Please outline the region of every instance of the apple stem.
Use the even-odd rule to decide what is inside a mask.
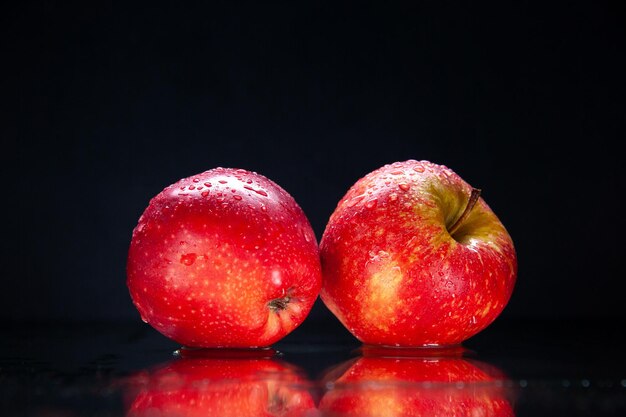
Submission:
[[[467,204],[463,212],[453,225],[448,230],[450,235],[452,235],[459,229],[461,225],[468,216],[480,197],[481,191],[480,189],[472,188],[472,190]]]

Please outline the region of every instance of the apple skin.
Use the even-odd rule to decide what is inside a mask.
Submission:
[[[130,378],[126,385],[127,417],[160,416],[246,417],[271,416],[299,417],[312,416],[316,413],[315,403],[308,389],[310,384],[297,368],[283,362],[267,358],[251,359],[226,359],[214,358],[208,359],[196,358],[194,359],[179,359],[151,371],[143,372]]]
[[[504,376],[497,368],[474,361],[470,361],[457,357],[390,357],[360,357],[330,371],[325,385],[333,387],[325,393],[320,402],[319,409],[323,415],[348,417],[391,416],[397,417],[408,416],[461,416],[514,417],[514,412],[508,393],[503,387]]]
[[[325,304],[353,335],[366,344],[412,347],[458,344],[487,327],[504,309],[513,291],[517,273],[517,260],[513,243],[506,229],[481,197],[452,237],[448,230],[464,212],[473,188],[447,167],[424,161],[409,160],[388,165],[370,173],[355,183],[339,203],[328,223],[320,244],[323,275],[323,286],[320,295]]]
[[[254,347],[269,346],[291,332],[305,319],[318,295],[321,284],[321,271],[317,241],[305,214],[290,195],[275,183],[261,175],[241,169],[217,168],[178,181],[166,188],[151,200],[133,232],[127,262],[127,283],[132,300],[144,320],[164,335],[186,346],[199,347]]]

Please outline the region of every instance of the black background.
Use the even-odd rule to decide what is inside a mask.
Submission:
[[[4,219],[2,245],[3,263],[0,320],[139,320],[125,286],[125,262],[132,229],[150,198],[175,180],[218,166],[239,167],[263,173],[291,193],[307,214],[319,238],[338,200],[358,178],[386,163],[409,159],[426,159],[449,166],[475,187],[483,188],[483,196],[510,231],[519,253],[519,275],[516,291],[503,315],[510,318],[564,319],[626,316],[621,286],[624,219],[624,172],[617,142],[624,138],[624,15],[614,4],[603,2],[489,2],[448,4],[420,2],[402,4],[317,2],[172,3],[168,5],[47,1],[4,4],[0,18],[3,74],[0,85],[4,106],[1,128]],[[319,320],[333,320],[320,304],[312,315]]]

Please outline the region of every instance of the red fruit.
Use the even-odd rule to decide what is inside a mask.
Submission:
[[[340,201],[327,226],[320,245],[324,280],[321,297],[325,304],[354,335],[364,343],[397,346],[449,345],[459,343],[487,327],[501,312],[510,298],[516,278],[517,264],[513,243],[505,228],[485,202],[479,198],[479,193],[448,168],[425,161],[410,161],[385,166],[361,178]]]
[[[494,368],[459,358],[447,357],[402,358],[390,357],[362,357],[330,373],[336,375],[331,382],[333,388],[324,395],[320,402],[319,408],[323,415],[350,417],[389,416],[459,416],[514,417],[513,408],[502,386],[503,375]]]
[[[128,392],[129,400],[127,417],[156,416],[249,417],[266,416],[303,417],[313,415],[316,409],[315,404],[308,390],[308,383],[293,366],[277,361],[268,359],[243,360],[239,359],[182,359],[173,362],[153,372],[137,376],[131,379]]]
[[[143,319],[164,335],[184,345],[198,347],[247,347],[268,346],[291,332],[305,319],[317,296],[321,285],[321,276],[317,243],[311,227],[303,212],[292,197],[278,185],[261,175],[243,170],[217,168],[182,180],[166,188],[151,200],[133,233],[127,264],[127,283],[132,298]]]

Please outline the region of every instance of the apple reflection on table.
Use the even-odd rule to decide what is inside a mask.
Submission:
[[[132,377],[127,385],[127,393],[128,398],[127,417],[154,417],[158,416],[247,417],[270,416],[303,417],[314,416],[318,414],[307,379],[298,368],[276,357],[275,352],[271,350],[249,351],[228,350],[224,351],[213,350],[183,351],[180,357],[156,368],[142,372]]]
[[[358,357],[330,368],[316,381],[309,380],[301,370],[269,351],[260,354],[240,352],[196,353],[192,351],[166,364],[135,375],[127,386],[128,401],[127,417],[168,416],[239,416],[359,417],[440,416],[502,417],[514,415],[510,392],[506,388],[504,373],[493,366],[463,357],[461,353],[417,352],[405,350],[363,347]]]
[[[452,416],[495,417],[514,416],[513,407],[505,388],[505,376],[500,370],[490,365],[462,357],[463,352],[460,346],[456,351],[434,350],[428,351],[363,347],[362,356],[339,365],[329,371],[323,379],[327,389],[318,406],[320,413],[325,416],[359,417],[388,416]]]

